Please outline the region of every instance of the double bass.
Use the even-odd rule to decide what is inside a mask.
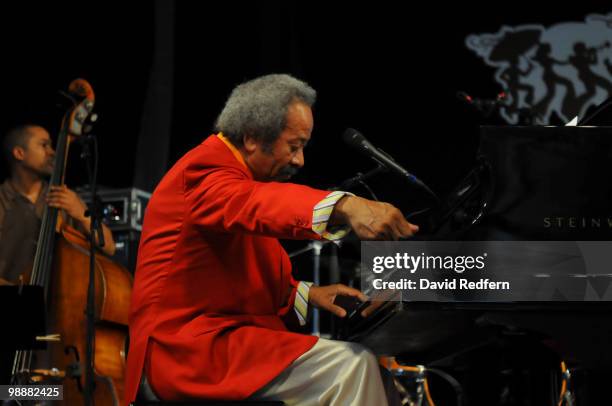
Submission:
[[[118,406],[123,403],[123,391],[128,329],[128,311],[133,281],[130,272],[101,253],[95,253],[94,303],[94,339],[88,342],[86,309],[90,267],[90,244],[83,234],[62,221],[58,228],[58,209],[47,206],[43,214],[37,247],[29,284],[40,286],[44,289],[47,321],[47,335],[38,338],[47,342],[47,349],[36,351],[17,351],[12,368],[13,383],[23,384],[42,383],[63,385],[63,400],[58,404],[71,405],[83,405],[88,398],[97,406]],[[57,142],[53,173],[49,183],[51,187],[63,184],[69,147],[71,142],[88,131],[88,118],[92,114],[95,98],[91,85],[83,79],[76,79],[68,86],[72,104],[64,116]],[[93,376],[88,377],[85,363],[88,344],[93,346],[92,353]],[[88,389],[85,384],[89,378],[94,382]]]

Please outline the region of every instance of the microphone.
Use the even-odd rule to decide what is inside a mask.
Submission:
[[[344,141],[350,146],[356,149],[364,155],[369,157],[382,166],[390,170],[395,172],[401,176],[407,178],[412,183],[424,189],[438,201],[437,197],[433,191],[414,175],[410,173],[396,162],[388,155],[375,147],[357,130],[350,128],[344,132],[343,137]]]
[[[496,99],[486,99],[476,98],[471,96],[463,91],[458,91],[455,96],[461,101],[472,106],[487,117],[491,114],[494,109],[499,105],[507,98],[507,94],[503,91],[497,94]]]
[[[468,104],[474,104],[474,99],[470,95],[463,91],[457,91],[456,95],[458,99],[467,103]]]
[[[402,176],[407,177],[410,181],[414,181],[416,178],[392,159],[383,153],[375,147],[357,130],[350,128],[344,132],[343,138],[346,143],[377,162],[379,164],[390,170],[394,171]]]

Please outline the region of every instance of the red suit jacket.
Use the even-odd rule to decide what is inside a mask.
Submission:
[[[311,228],[313,208],[328,192],[288,183],[254,181],[250,172],[219,137],[211,136],[177,162],[157,186],[147,207],[141,238],[130,313],[130,346],[127,365],[125,400],[134,401],[144,365],[148,368],[150,383],[163,400],[202,399],[218,399],[237,400],[246,398],[269,382],[316,343],[317,338],[288,331],[284,319],[294,316],[293,305],[297,284],[291,275],[291,262],[277,238],[319,239]]]

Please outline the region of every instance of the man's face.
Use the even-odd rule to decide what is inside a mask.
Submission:
[[[259,181],[288,181],[304,164],[304,148],[311,136],[313,125],[313,118],[311,108],[306,104],[299,102],[294,102],[288,107],[286,119],[286,126],[270,149],[266,149],[261,141],[245,140],[245,147],[249,153],[246,161],[255,179]]]
[[[49,133],[43,127],[31,127],[27,130],[31,134],[26,144],[25,148],[17,147],[14,150],[15,157],[23,168],[31,171],[43,177],[51,176],[53,169],[53,161],[55,154]]]

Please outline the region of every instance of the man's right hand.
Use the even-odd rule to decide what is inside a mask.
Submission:
[[[345,196],[336,203],[331,219],[332,224],[349,224],[359,238],[363,240],[396,240],[414,235],[419,229],[419,227],[410,223],[405,219],[400,210],[388,203],[372,201],[355,196]]]
[[[356,298],[363,302],[368,300],[367,296],[360,291],[342,284],[335,284],[333,285],[323,286],[311,285],[309,292],[309,303],[318,308],[326,310],[334,314],[339,317],[344,317],[348,314],[345,309],[335,304],[336,296],[344,296]]]

